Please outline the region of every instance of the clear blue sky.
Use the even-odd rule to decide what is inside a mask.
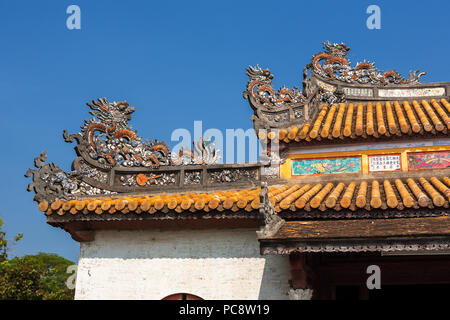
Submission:
[[[5,221],[9,237],[18,232],[24,232],[24,238],[15,248],[12,254],[19,255],[41,251],[57,253],[72,260],[78,259],[79,245],[64,231],[48,226],[26,189],[28,181],[22,176],[33,163],[33,158],[46,149],[49,159],[68,171],[75,156],[72,145],[63,142],[62,130],[77,131],[83,120],[89,118],[85,102],[100,97],[107,97],[112,101],[126,100],[137,108],[132,123],[141,136],[161,139],[170,142],[170,134],[174,128],[192,128],[194,120],[203,120],[203,128],[251,128],[251,109],[241,95],[246,83],[245,66],[258,64],[271,69],[275,76],[274,87],[301,85],[301,70],[320,49],[322,41],[344,42],[351,47],[349,56],[353,64],[366,58],[383,70],[395,68],[404,75],[412,68],[428,71],[422,82],[450,81],[448,14],[450,10],[449,1],[220,1],[62,1],[48,0],[42,1],[0,0],[0,57],[1,127],[3,134],[0,144],[1,155],[0,214]],[[67,30],[66,25],[66,7],[76,3],[81,9],[81,30]],[[381,7],[381,30],[366,29],[366,9],[371,3]]]

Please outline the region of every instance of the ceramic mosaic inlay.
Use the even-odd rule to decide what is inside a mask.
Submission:
[[[312,175],[316,174],[339,173],[356,173],[361,171],[361,157],[347,157],[345,158],[334,158],[316,159],[312,159],[292,160],[292,175]]]

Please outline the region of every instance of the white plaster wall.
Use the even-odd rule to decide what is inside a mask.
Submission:
[[[137,231],[98,231],[94,242],[81,243],[76,285],[75,299],[160,299],[173,293],[191,293],[206,299],[288,299],[290,271],[288,256],[260,256],[259,246],[254,229],[229,229],[227,230],[194,230],[172,231],[147,230]]]

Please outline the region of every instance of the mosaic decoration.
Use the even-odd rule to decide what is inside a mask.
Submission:
[[[270,165],[272,166],[264,167],[262,169],[261,174],[267,178],[278,178],[279,176],[279,166],[275,165]]]
[[[381,155],[379,156],[369,156],[369,171],[373,172],[392,171],[400,171],[401,167],[401,164],[400,155]]]
[[[269,118],[270,117],[273,122],[280,123],[288,122],[289,120],[289,114],[288,112],[270,113],[264,112],[260,112],[264,115]]]
[[[74,171],[83,173],[83,175],[103,184],[106,184],[108,181],[108,174],[107,174],[92,167],[85,161],[81,159],[78,162],[78,170]]]
[[[301,108],[297,108],[293,109],[295,119],[296,118],[300,118],[304,117],[304,109],[303,107]]]
[[[201,182],[201,171],[197,171],[186,171],[185,174],[184,179],[184,183],[185,185],[200,184]]]
[[[327,91],[334,92],[336,89],[336,87],[319,80],[316,80],[317,85],[321,88]]]
[[[336,158],[316,159],[312,159],[292,160],[292,175],[310,175],[319,174],[342,173],[354,173],[361,172],[361,161],[360,157],[348,157],[346,158]]]
[[[143,174],[142,173],[135,175],[124,175],[120,177],[120,181],[123,186],[131,186],[133,187],[138,186],[142,187],[154,185],[172,185],[176,183],[176,173],[172,173],[150,174]]]
[[[397,71],[381,71],[376,68],[374,63],[365,61],[357,63],[355,67],[351,67],[349,59],[345,57],[350,49],[347,45],[342,43],[338,44],[327,41],[323,43],[323,47],[324,51],[314,55],[310,65],[313,72],[323,77],[333,80],[338,80],[350,83],[366,84],[385,85],[394,84],[398,85],[407,84],[415,84],[420,82],[420,77],[427,73],[417,70],[409,73],[409,79],[405,79]]]
[[[212,171],[209,174],[208,183],[214,183],[235,182],[245,180],[253,180],[257,178],[257,170],[241,169],[226,169],[228,170]]]
[[[380,89],[377,94],[381,97],[416,97],[439,96],[444,96],[445,94],[445,88],[441,87],[437,87],[439,88],[427,88],[405,89]]]
[[[436,169],[441,169],[450,167],[450,151],[442,151],[440,152],[434,152],[412,153],[408,153],[408,157],[409,167],[410,170]]]

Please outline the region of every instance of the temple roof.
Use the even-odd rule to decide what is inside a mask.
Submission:
[[[320,219],[332,217],[337,218],[362,217],[378,217],[385,218],[403,216],[447,215],[450,197],[450,178],[446,176],[442,177],[429,177],[417,176],[412,178],[392,179],[361,179],[357,180],[328,182],[327,181],[291,184],[279,184],[268,187],[268,198],[276,212],[291,218],[309,218]],[[227,213],[231,215],[236,212],[240,212],[244,217],[248,213],[257,213],[260,208],[260,196],[261,188],[240,188],[226,191],[150,194],[103,197],[95,197],[65,201],[57,200],[50,203],[44,200],[39,203],[39,209],[48,215],[68,215],[74,217],[81,215],[86,220],[91,216],[102,215],[115,215],[138,214],[141,219],[150,218],[154,215],[160,216],[170,213],[183,217],[188,214],[193,214],[200,218],[204,215],[219,215],[226,217]]]
[[[349,49],[345,44],[332,44],[328,42],[324,44],[324,51],[314,55],[311,61],[303,70],[302,90],[296,87],[290,89],[284,86],[278,90],[272,88],[273,75],[269,70],[258,67],[250,67],[246,70],[249,78],[244,95],[254,111],[252,118],[255,130],[262,141],[278,140],[282,143],[297,142],[311,144],[355,141],[359,139],[379,141],[399,137],[447,137],[450,124],[450,83],[420,83],[420,79],[424,72],[411,72],[408,80],[393,70],[384,72],[377,69],[373,63],[365,61],[351,67],[346,55]]]
[[[450,104],[447,99],[443,98],[438,100],[433,99],[390,101],[382,101],[329,104],[322,105],[316,117],[302,126],[291,126],[258,130],[258,137],[262,140],[276,140],[287,143],[293,142],[310,144],[317,143],[354,141],[358,140],[404,138],[448,137],[450,126]]]
[[[29,169],[25,175],[32,178],[27,191],[34,191],[39,210],[46,213],[48,224],[64,228],[78,241],[93,241],[97,229],[133,229],[195,225],[199,227],[254,227],[265,224],[257,233],[264,251],[282,253],[291,250],[326,251],[330,243],[335,250],[372,250],[367,240],[361,248],[359,240],[347,238],[347,244],[331,238],[322,243],[312,245],[298,233],[294,234],[288,230],[308,230],[300,221],[311,223],[328,235],[344,230],[340,237],[345,238],[345,228],[331,220],[364,232],[367,237],[383,238],[382,248],[392,246],[391,235],[402,237],[402,245],[409,243],[416,245],[423,235],[418,219],[447,218],[422,221],[438,231],[425,235],[445,236],[436,242],[425,240],[424,246],[443,245],[448,247],[450,192],[450,177],[448,168],[386,172],[363,171],[349,174],[290,175],[291,181],[281,174],[280,166],[286,159],[267,148],[259,163],[218,164],[220,156],[210,139],[201,139],[193,144],[193,150],[181,150],[174,155],[164,142],[153,139],[142,139],[128,122],[135,110],[126,101],[109,103],[105,98],[88,103],[93,119],[85,120],[79,133],[63,133],[64,141],[75,143],[76,156],[68,173],[53,163],[46,163],[47,157],[45,151],[34,159],[35,168]],[[269,70],[251,67],[247,70],[250,80],[244,93],[255,113],[252,118],[259,140],[303,145],[363,142],[399,139],[432,139],[447,138],[450,127],[450,83],[419,84],[422,73],[415,71],[407,80],[394,71],[380,72],[372,63],[364,62],[353,68],[345,57],[349,47],[327,43],[325,52],[317,54],[303,71],[303,91],[284,87],[276,92],[271,86],[272,75]],[[393,232],[405,218],[419,232]],[[286,242],[293,241],[288,249],[275,243],[284,237]],[[390,232],[376,233],[387,225]],[[436,221],[444,223],[438,230]]]

